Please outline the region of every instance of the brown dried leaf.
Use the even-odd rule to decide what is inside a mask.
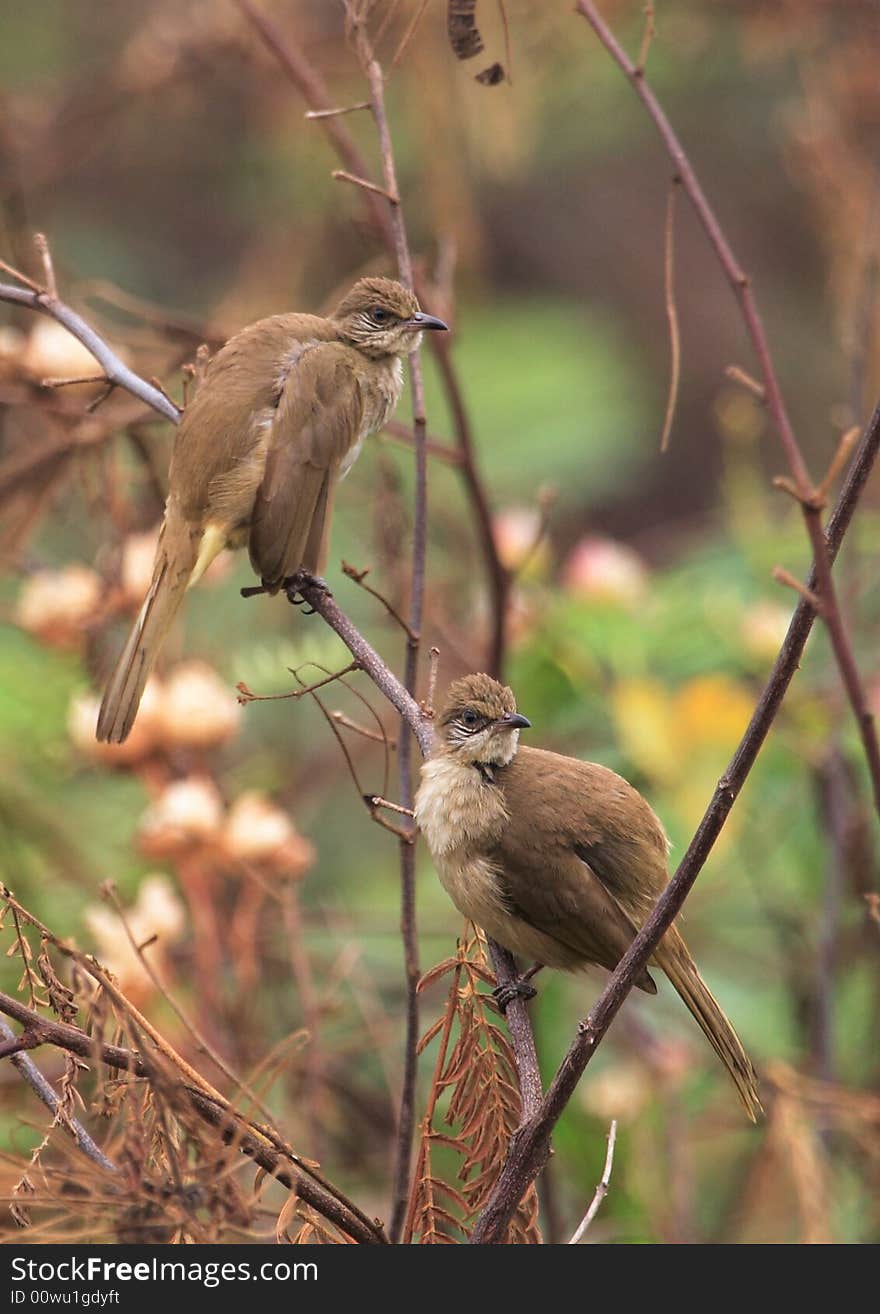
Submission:
[[[443,960],[425,973],[420,979],[417,986],[417,991],[421,992],[436,981],[455,969],[459,964],[458,958],[450,957]]]

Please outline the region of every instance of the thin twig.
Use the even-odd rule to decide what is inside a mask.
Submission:
[[[607,1139],[607,1149],[603,1173],[595,1191],[593,1199],[581,1222],[570,1240],[569,1244],[578,1244],[590,1226],[607,1194],[612,1170],[617,1131],[617,1119],[612,1119]]]
[[[203,1087],[182,1084],[178,1087],[204,1121],[218,1129],[224,1141],[230,1143],[289,1189],[297,1191],[304,1200],[358,1241],[370,1244],[383,1244],[388,1241],[380,1225],[364,1215],[353,1204],[283,1148],[273,1147],[247,1127],[234,1112],[216,1100]],[[144,1077],[153,1076],[153,1068],[138,1051],[100,1042],[76,1026],[43,1018],[13,997],[0,992],[0,1011],[25,1025],[41,1029],[45,1036],[44,1042],[88,1060],[98,1060],[110,1067]]]
[[[740,367],[736,365],[728,365],[724,371],[726,377],[739,384],[754,396],[763,404],[766,400],[766,393],[763,385]]]
[[[785,568],[780,566],[775,566],[772,571],[773,578],[778,582],[792,589],[803,597],[818,614],[822,615],[824,606],[820,598],[801,581]]]
[[[426,451],[428,456],[454,466],[461,466],[463,462],[460,451],[448,444],[427,438],[425,445]],[[411,427],[394,420],[389,420],[382,431],[382,436],[410,449],[414,447],[413,436]]]
[[[334,710],[330,714],[335,723],[371,741],[384,744],[391,751],[395,750],[397,746],[396,740],[389,738],[386,734],[377,732],[355,721],[340,710]]]
[[[381,807],[411,818],[415,815],[412,808],[405,807],[392,801],[386,799],[379,795],[371,795],[369,798],[370,805],[374,807]]]
[[[656,35],[655,11],[653,1],[649,0],[643,10],[645,24],[636,65],[637,69],[642,73],[645,69],[649,52]]]
[[[398,195],[366,179],[344,170],[333,170],[330,176],[335,180],[344,181],[385,198],[391,204],[396,206],[400,204]]]
[[[45,234],[39,232],[34,235],[34,244],[41,262],[44,278],[44,287],[49,298],[53,300],[57,299],[57,288],[52,257],[48,241]]]
[[[108,381],[127,390],[175,424],[179,421],[179,410],[156,389],[128,368],[97,333],[68,306],[57,299],[51,299],[45,291],[19,288],[0,283],[0,301],[26,306],[60,323],[89,350],[101,366]]]
[[[665,304],[669,329],[670,349],[670,374],[667,404],[661,436],[660,449],[662,453],[667,451],[677,403],[680,379],[681,351],[677,307],[675,298],[674,233],[674,213],[677,179],[673,179],[669,190],[665,231],[664,260]],[[640,68],[643,62],[640,58]]]
[[[414,641],[416,637],[410,627],[388,599],[380,592],[365,582],[365,578],[369,571],[370,567],[359,570],[344,560],[341,564],[343,573],[354,582],[381,603],[389,615],[402,629],[410,641]]]
[[[451,345],[445,335],[433,334],[431,344],[450,409],[461,459],[462,474],[472,513],[486,571],[491,601],[491,632],[486,667],[487,673],[502,678],[506,646],[506,619],[512,577],[501,560],[494,533],[492,513],[485,487],[479,472],[471,424],[451,355]]]
[[[106,374],[97,374],[63,378],[49,377],[40,379],[40,386],[44,388],[61,388],[76,385],[84,384],[107,383]]]
[[[403,1079],[398,1116],[397,1137],[389,1234],[393,1243],[400,1238],[405,1223],[409,1190],[414,1130],[419,1028],[418,983],[420,976],[416,914],[415,851],[411,836],[400,840],[401,893],[401,929],[403,941],[406,988],[406,1014]],[[415,480],[410,595],[404,681],[408,693],[415,698],[418,670],[419,642],[423,622],[427,536],[427,426],[423,378],[418,351],[411,352],[409,362],[415,456]],[[385,188],[390,198],[400,197],[393,147],[384,98],[384,74],[372,51],[364,28],[358,30],[359,52],[370,89],[373,115],[379,142]],[[414,287],[413,269],[404,216],[400,203],[389,203],[389,214],[400,281],[410,289]],[[402,726],[398,751],[399,798],[402,806],[412,808],[414,801],[412,742]]]
[[[534,1116],[520,1126],[514,1135],[502,1173],[472,1233],[472,1243],[502,1243],[519,1200],[545,1164],[550,1150],[550,1135],[607,1030],[665,932],[675,918],[700,873],[755,762],[797,669],[816,616],[815,610],[804,598],[798,605],[769,678],[737,750],[717,786],[701,822],[677,870],[612,975],[588,1016],[579,1024],[578,1032]],[[880,449],[880,405],[867,428],[828,525],[827,544],[829,561],[835,558]],[[816,586],[815,566],[807,586]]]
[[[77,1145],[86,1156],[103,1169],[114,1173],[118,1171],[117,1167],[100,1149],[79,1121],[69,1113],[64,1112],[60,1098],[54,1089],[27,1054],[7,1049],[7,1055],[18,1072],[52,1114],[54,1121],[69,1131]],[[10,1045],[20,1042],[27,1033],[27,1029],[22,1037],[18,1037],[4,1020],[0,1019],[0,1035]],[[39,1030],[37,1024],[32,1024],[31,1035],[35,1039],[27,1045],[45,1043],[45,1040],[35,1038],[46,1036],[41,1027],[42,1019],[38,1018]]]
[[[436,691],[439,669],[440,649],[433,645],[429,650],[428,657],[428,673],[427,690],[423,705],[425,715],[433,718],[436,706]]]
[[[360,669],[358,661],[353,661],[339,671],[329,674],[312,684],[298,689],[275,695],[260,695],[253,693],[243,681],[236,685],[239,703],[244,704],[254,701],[265,701],[298,699],[336,681],[342,680],[344,676]]]
[[[429,719],[425,717],[416,701],[379,655],[340,608],[331,594],[319,587],[304,585],[299,591],[305,600],[339,636],[365,672],[400,714],[407,726],[415,735],[424,756],[431,755],[433,741],[433,730]]]
[[[0,259],[0,269],[14,278],[35,293],[41,294],[45,292],[45,289],[21,271],[4,261]]]
[[[316,111],[307,111],[304,117],[308,120],[320,120],[347,114],[356,111],[370,108],[370,101],[363,101],[347,106]]]
[[[875,720],[859,674],[850,637],[837,599],[821,519],[822,500],[815,489],[788,414],[751,283],[738,261],[705,194],[686,153],[640,67],[633,63],[601,16],[593,0],[576,0],[576,9],[592,27],[602,45],[630,81],[665,144],[683,186],[715,252],[739,304],[759,364],[768,410],[776,427],[802,511],[813,554],[818,593],[824,604],[823,616],[846,693],[857,722],[872,781],[875,807],[880,815],[880,749]]]

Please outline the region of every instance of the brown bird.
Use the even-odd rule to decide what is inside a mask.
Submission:
[[[292,313],[265,318],[234,335],[210,361],[177,429],[169,473],[169,491],[149,590],[108,685],[99,714],[97,739],[122,743],[131,730],[147,678],[187,589],[195,585],[220,550],[246,546],[263,591],[274,593],[294,577],[315,576],[324,568],[335,488],[354,463],[366,436],[384,426],[402,392],[402,357],[412,351],[422,330],[447,328],[441,320],[420,311],[415,295],[394,280],[372,277],[359,280],[329,318]]]
[[[444,886],[458,909],[501,945],[536,962],[526,978],[543,965],[574,971],[593,964],[614,970],[666,885],[668,842],[663,826],[646,801],[628,782],[604,766],[517,744],[520,731],[531,723],[517,711],[513,692],[485,674],[474,674],[452,683],[440,718],[436,753],[423,766],[414,811]],[[678,929],[669,927],[650,961],[665,972],[726,1067],[752,1120],[761,1112],[755,1071],[735,1032],[702,979]],[[653,995],[657,987],[646,969],[636,984]],[[528,985],[517,993],[533,994]]]

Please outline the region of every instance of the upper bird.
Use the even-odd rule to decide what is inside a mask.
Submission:
[[[438,746],[423,768],[414,811],[444,886],[458,909],[500,944],[541,964],[573,971],[594,963],[613,971],[666,886],[668,841],[661,823],[643,797],[619,775],[601,765],[519,745],[519,732],[531,723],[517,711],[512,691],[483,673],[453,682],[438,723]],[[650,960],[665,972],[729,1072],[751,1119],[761,1112],[755,1072],[733,1028],[704,983],[676,926],[668,929]],[[646,969],[636,982],[641,989],[656,994],[656,986]]]
[[[403,382],[402,358],[413,350],[422,331],[447,329],[445,322],[422,312],[413,293],[394,280],[371,276],[358,281],[328,318],[290,312],[260,320],[233,336],[209,362],[176,432],[169,473],[169,490],[149,590],[104,694],[96,729],[99,741],[122,742],[128,736],[159,648],[185,594],[222,549],[248,547],[251,562],[265,589],[272,594],[296,574],[318,575],[324,566],[335,489],[356,460],[365,437],[383,426],[399,400]]]

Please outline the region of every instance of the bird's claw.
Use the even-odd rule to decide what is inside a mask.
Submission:
[[[496,986],[492,993],[502,1014],[506,1013],[507,1008],[517,997],[527,1001],[535,997],[538,992],[536,988],[530,985],[524,977],[518,977],[513,981],[502,985]]]
[[[331,590],[324,579],[305,571],[300,571],[284,580],[282,586],[289,601],[295,606],[302,606],[306,600],[302,597],[296,597],[304,587],[331,596]],[[310,607],[302,614],[309,615],[315,614],[315,607]]]

